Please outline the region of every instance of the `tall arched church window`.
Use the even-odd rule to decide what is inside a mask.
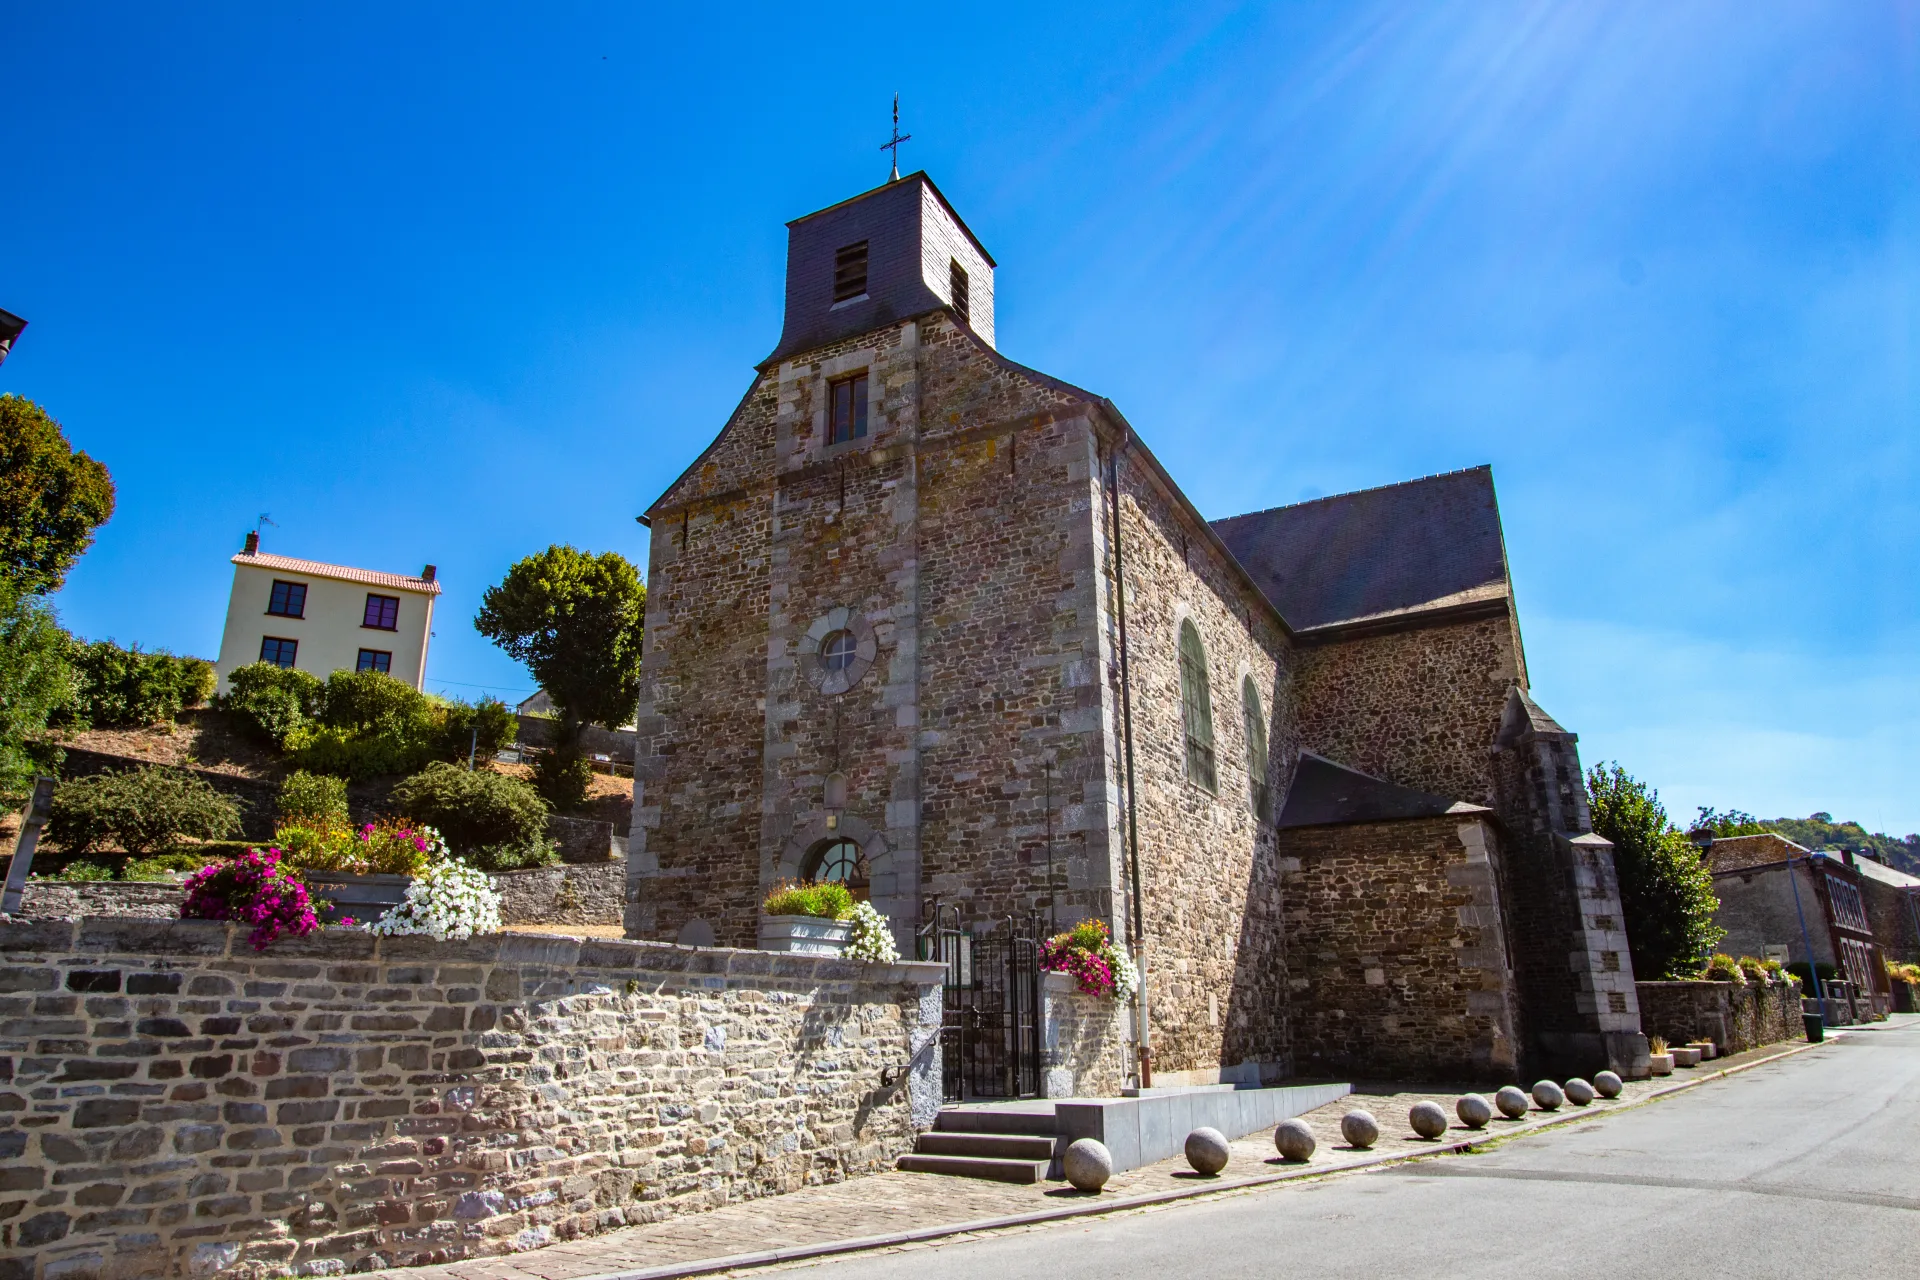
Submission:
[[[1271,821],[1268,781],[1268,754],[1267,731],[1257,687],[1252,676],[1243,679],[1243,710],[1247,748],[1247,764],[1250,782],[1250,800],[1252,811],[1258,821]]]
[[[802,879],[812,881],[830,881],[846,884],[856,901],[866,901],[869,895],[867,868],[858,843],[847,839],[838,839],[824,844],[813,851],[801,866]]]
[[[1206,655],[1196,628],[1190,619],[1182,622],[1179,645],[1180,671],[1187,778],[1211,791],[1217,790],[1212,719]]]

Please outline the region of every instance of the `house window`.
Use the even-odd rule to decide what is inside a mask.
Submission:
[[[259,660],[283,668],[292,668],[295,664],[298,642],[293,639],[270,637],[263,637]]]
[[[268,610],[269,615],[303,619],[307,588],[306,584],[275,580],[272,585]]]
[[[968,274],[958,261],[950,259],[950,290],[954,309],[963,323],[970,324],[970,302]]]
[[[399,604],[399,598],[370,594],[366,598],[363,627],[386,630],[396,630]]]
[[[1260,821],[1270,821],[1270,801],[1267,777],[1269,760],[1266,725],[1256,685],[1250,676],[1243,681],[1243,707],[1247,745],[1247,761],[1250,783],[1250,799],[1253,815]]]
[[[830,383],[830,421],[829,444],[836,444],[865,437],[867,433],[868,383],[867,375],[863,373]]]
[[[1190,619],[1183,621],[1180,634],[1179,653],[1187,775],[1188,779],[1211,791],[1217,791],[1212,720],[1206,656],[1196,628]]]
[[[382,674],[390,674],[391,652],[363,648],[358,651],[357,672],[378,672]]]
[[[833,300],[836,304],[857,298],[867,292],[868,242],[862,241],[836,250],[833,289]]]

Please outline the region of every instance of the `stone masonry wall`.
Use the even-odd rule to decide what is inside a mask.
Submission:
[[[1293,829],[1282,833],[1294,1051],[1299,1072],[1308,1075],[1461,1080],[1513,1079],[1515,1074],[1514,1001],[1491,859],[1494,835],[1488,820],[1449,816],[1396,822]]]
[[[1800,988],[1784,981],[1738,985],[1729,982],[1663,981],[1637,983],[1643,1030],[1649,1035],[1659,1035],[1672,1044],[1684,1044],[1703,1039],[1712,1041],[1722,1053],[1731,1054],[1777,1042],[1804,1040]]]
[[[1193,519],[1158,481],[1135,447],[1122,452],[1119,470],[1121,521],[1120,550],[1126,580],[1132,714],[1152,1052],[1156,1082],[1204,1082],[1221,1077],[1274,1079],[1291,1073],[1281,888],[1271,820],[1300,749],[1287,668],[1293,657],[1283,632]],[[1112,833],[1118,871],[1124,875],[1126,800],[1124,724],[1113,572],[1112,495],[1107,493],[1097,536],[1103,570],[1102,620],[1106,662]],[[1191,620],[1206,651],[1217,784],[1211,791],[1187,775],[1178,645],[1181,626]],[[1256,691],[1267,734],[1269,808],[1267,821],[1254,815],[1243,693],[1249,681]]]
[[[0,1252],[10,1275],[33,1279],[333,1273],[501,1253],[890,1167],[939,1105],[939,967],[501,934],[457,944],[332,931],[256,953],[223,923],[17,920],[0,925]]]
[[[1446,797],[1489,806],[1496,805],[1495,784],[1487,753],[1498,731],[1508,688],[1520,678],[1521,663],[1516,632],[1510,619],[1504,616],[1301,647],[1298,660],[1300,730],[1304,747],[1364,773]]]
[[[1127,1048],[1129,1011],[1111,998],[1080,993],[1071,976],[1061,973],[1043,974],[1043,1096],[1051,1098],[1117,1097],[1135,1068]]]
[[[593,864],[558,865],[490,875],[493,886],[501,897],[501,919],[506,924],[621,924],[626,872],[623,864],[610,862]]]

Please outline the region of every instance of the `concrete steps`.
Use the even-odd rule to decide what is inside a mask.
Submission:
[[[914,1152],[901,1158],[897,1167],[903,1170],[1030,1184],[1049,1179],[1065,1143],[1054,1131],[1054,1118],[1050,1104],[1041,1103],[1026,1107],[956,1107],[940,1111],[934,1129],[918,1136]]]

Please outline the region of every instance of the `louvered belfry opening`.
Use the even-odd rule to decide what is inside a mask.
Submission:
[[[856,243],[842,247],[836,251],[833,299],[835,303],[857,298],[867,292],[868,267],[868,242],[863,240]]]
[[[971,324],[968,274],[958,261],[950,259],[950,289],[953,308],[963,323]]]

